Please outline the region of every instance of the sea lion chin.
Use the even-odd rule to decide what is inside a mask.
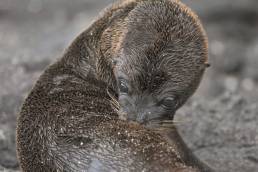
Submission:
[[[69,171],[74,172],[82,171],[97,172],[119,171],[182,172],[208,172],[212,170],[196,158],[186,146],[174,126],[164,131],[149,128],[145,125],[157,121],[172,120],[174,114],[194,92],[199,84],[207,64],[207,38],[198,18],[190,9],[178,1],[166,0],[126,0],[115,3],[104,11],[102,15],[85,31],[76,38],[65,52],[62,58],[48,67],[40,77],[24,102],[17,120],[17,153],[22,171],[49,172]]]

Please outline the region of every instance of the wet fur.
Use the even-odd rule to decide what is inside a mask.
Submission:
[[[138,124],[120,120],[118,112],[119,105],[113,100],[117,98],[117,83],[113,72],[114,68],[114,62],[121,53],[121,49],[131,48],[127,42],[134,41],[127,38],[128,22],[133,19],[128,18],[133,10],[137,11],[148,10],[148,4],[151,9],[154,2],[162,3],[168,6],[176,6],[180,10],[186,10],[189,18],[192,18],[193,22],[198,24],[197,18],[183,4],[173,1],[129,0],[117,2],[106,10],[87,30],[77,37],[64,54],[62,58],[52,65],[48,67],[39,79],[25,101],[18,118],[17,133],[17,152],[22,171],[76,171],[135,171],[163,171],[186,172],[209,171],[210,169],[193,156],[173,127],[165,131],[152,130]],[[203,59],[193,60],[201,67],[207,60],[206,55],[202,55]],[[199,49],[206,49],[207,44],[200,44]],[[190,94],[196,89],[191,87]],[[145,5],[146,9],[140,7]],[[201,29],[199,34],[203,34]]]

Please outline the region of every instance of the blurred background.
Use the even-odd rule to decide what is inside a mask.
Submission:
[[[198,14],[207,32],[209,39],[209,49],[211,66],[207,71],[200,87],[197,92],[176,115],[177,126],[183,138],[196,155],[219,172],[251,172],[258,171],[258,53],[258,0],[182,0]],[[0,171],[20,171],[16,156],[15,147],[15,137],[16,117],[22,102],[45,67],[59,57],[75,37],[87,27],[103,8],[114,0],[0,0]]]

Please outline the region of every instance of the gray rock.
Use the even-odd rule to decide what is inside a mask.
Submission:
[[[258,119],[258,104],[254,103],[248,103],[241,95],[230,93],[226,93],[213,101],[208,102],[203,99],[201,100],[195,99],[190,102],[183,108],[180,111],[176,117],[176,121],[182,121],[178,128],[186,142],[191,148],[202,160],[206,161],[218,171],[225,172],[231,172],[239,171],[252,172],[258,170],[258,163],[257,159],[258,155],[258,137],[257,133]]]

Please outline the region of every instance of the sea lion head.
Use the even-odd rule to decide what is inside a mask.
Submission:
[[[126,119],[143,123],[147,123],[153,121],[172,120],[177,109],[181,107],[194,92],[198,86],[207,65],[207,41],[204,30],[196,16],[184,5],[178,2],[168,1],[150,1],[141,3],[134,9],[130,13],[125,22],[126,28],[119,44],[119,50],[113,61],[114,65],[114,72],[118,87],[118,99],[121,107],[121,111],[126,114]]]

